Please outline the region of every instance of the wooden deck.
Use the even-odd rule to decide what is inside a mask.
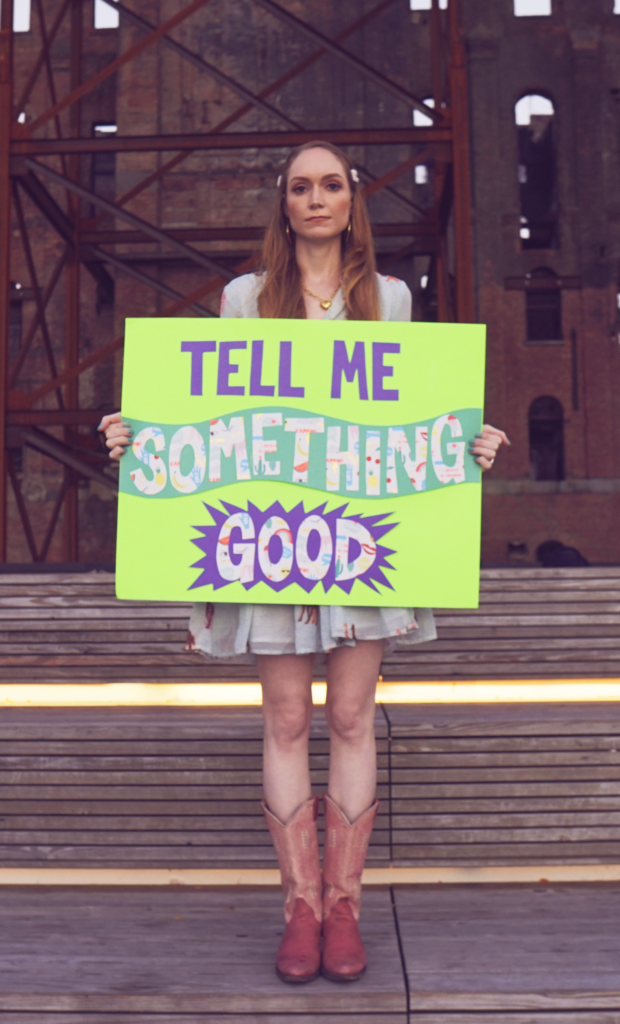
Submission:
[[[274,975],[273,960],[283,926],[280,894],[274,890],[142,889],[124,890],[37,888],[0,890],[0,963],[0,1018],[4,1024],[290,1024],[616,1024],[620,1019],[620,885],[542,886],[448,886],[365,891],[362,927],[369,955],[368,974],[356,985],[337,985],[321,979],[300,988],[283,985]]]
[[[386,658],[382,671],[386,680],[563,678],[619,676],[620,668],[620,567],[569,569],[506,569],[482,570],[480,609],[437,611],[439,639],[406,653],[398,652]],[[104,572],[65,574],[0,574],[0,678],[7,682],[61,682],[189,680],[207,681],[256,679],[256,668],[239,660],[207,663],[199,654],[184,651],[190,605],[155,602],[125,602],[115,599],[113,574]],[[317,679],[323,678],[321,660],[317,659]]]

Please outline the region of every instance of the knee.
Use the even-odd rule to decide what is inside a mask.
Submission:
[[[265,723],[265,736],[279,747],[289,747],[307,738],[309,733],[312,717],[312,706],[311,702],[299,699],[287,699],[263,704],[263,711]]]
[[[326,705],[326,716],[331,736],[344,742],[351,743],[358,743],[374,735],[374,704],[357,704],[350,702],[333,702]]]

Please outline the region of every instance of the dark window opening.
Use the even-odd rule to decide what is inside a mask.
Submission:
[[[531,283],[530,288],[526,292],[526,316],[527,342],[548,342],[559,341],[563,340],[562,325],[562,294],[556,274],[550,268],[538,268],[528,275],[528,279]]]
[[[529,418],[530,476],[535,481],[561,480],[565,479],[564,464],[564,428],[563,407],[558,400],[550,396],[541,396],[533,401],[530,407]]]
[[[515,106],[515,116],[518,132],[519,157],[517,174],[520,194],[520,235],[522,250],[557,248],[557,206],[556,165],[553,122],[554,108],[550,100],[540,95],[529,95],[524,97]]]
[[[115,199],[116,184],[115,179],[115,152],[95,152],[92,157],[91,172],[91,187],[93,192],[112,203]],[[108,138],[117,132],[117,124],[100,122],[93,125],[93,135],[97,138]],[[102,211],[93,204],[91,208],[91,216],[95,217]]]
[[[11,299],[9,306],[9,359],[16,358],[20,350],[22,341],[23,308],[21,299],[17,300]],[[17,286],[21,291],[21,285]]]

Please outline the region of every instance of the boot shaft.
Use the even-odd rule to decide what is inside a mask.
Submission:
[[[333,907],[343,898],[348,900],[356,921],[359,917],[361,898],[361,879],[366,858],[369,842],[380,801],[376,801],[352,824],[343,812],[326,793],[323,797],[326,829],[323,871],[323,918],[327,918]]]
[[[303,899],[319,922],[322,917],[322,889],[317,832],[318,798],[312,797],[302,804],[286,824],[282,823],[269,809],[263,800],[262,807],[277,855],[281,874],[282,885],[285,897],[284,912],[286,923],[290,923],[297,899]]]

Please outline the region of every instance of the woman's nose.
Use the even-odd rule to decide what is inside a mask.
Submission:
[[[311,198],[311,206],[314,207],[323,205],[321,195],[318,189],[312,193]]]

